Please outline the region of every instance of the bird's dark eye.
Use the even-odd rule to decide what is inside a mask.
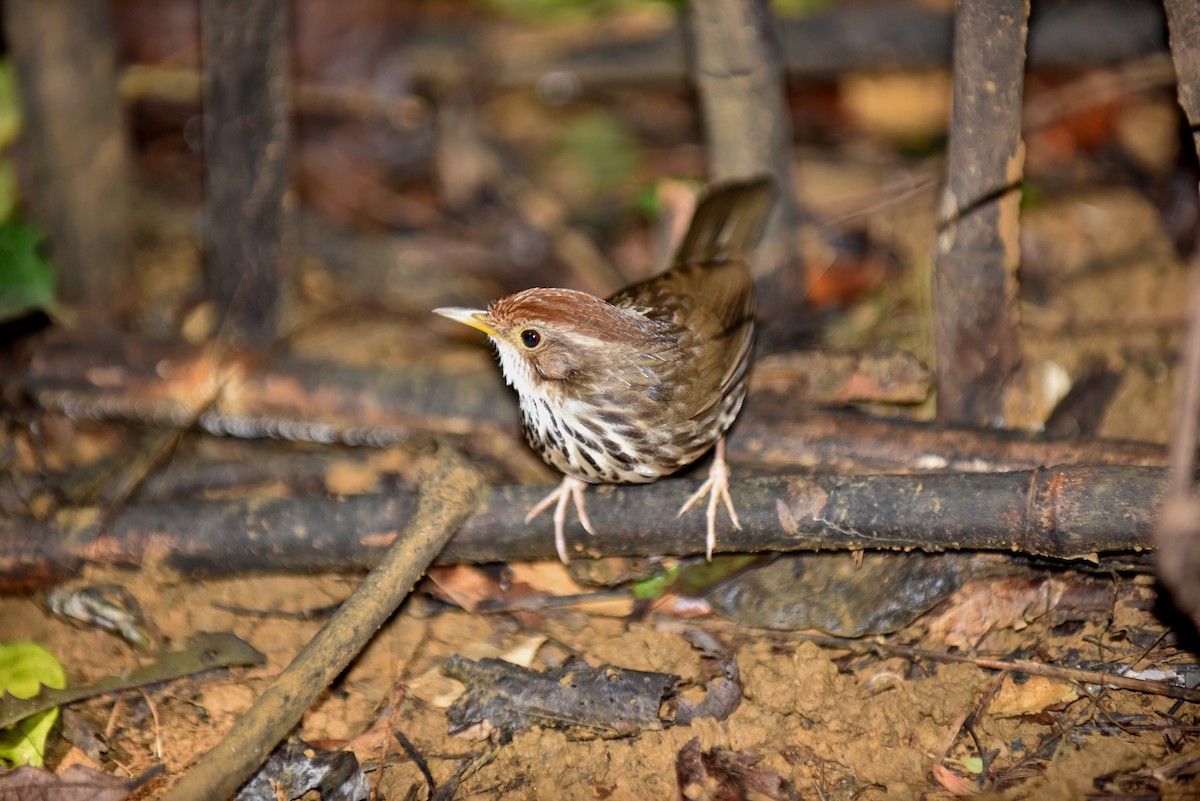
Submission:
[[[520,336],[521,340],[525,347],[532,349],[537,347],[541,340],[541,335],[537,330],[531,329],[526,329],[521,332]]]

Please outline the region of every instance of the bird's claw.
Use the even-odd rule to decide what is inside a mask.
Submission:
[[[718,504],[723,502],[735,529],[741,530],[740,521],[736,513],[729,490],[729,470],[724,458],[724,438],[717,442],[713,463],[710,468],[708,477],[695,493],[690,496],[681,507],[676,516],[681,516],[706,495],[709,495],[706,513],[706,560],[711,561],[716,539],[715,527]]]
[[[581,524],[590,536],[595,534],[586,512],[583,490],[588,486],[587,482],[570,476],[565,476],[559,486],[530,509],[525,519],[526,524],[530,522],[549,507],[555,505],[553,519],[555,526],[555,547],[560,560],[565,564],[570,562],[565,543],[564,527],[566,518],[566,507],[569,499],[573,501]]]

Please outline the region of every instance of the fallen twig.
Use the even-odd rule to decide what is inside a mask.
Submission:
[[[878,642],[819,635],[797,634],[792,637],[826,647],[839,648],[934,661],[974,665],[986,669],[1020,673],[1098,686],[1111,689],[1126,690],[1180,699],[1192,702],[1200,702],[1200,690],[1176,686],[1150,680],[1133,678],[1103,671],[1067,667],[1024,660],[1005,660],[954,653],[945,653]]]
[[[0,729],[42,711],[88,698],[170,680],[223,667],[261,664],[266,658],[243,641],[229,633],[212,633],[200,632],[181,650],[160,654],[155,662],[123,676],[108,676],[89,685],[60,689],[43,686],[37,695],[29,698],[18,698],[8,693],[0,693]]]
[[[381,561],[340,608],[214,749],[207,753],[165,797],[169,801],[198,801],[229,797],[262,763],[316,699],[346,667],[404,599],[439,550],[475,508],[483,485],[477,474],[452,452],[444,449],[433,472],[426,478],[415,511]]]

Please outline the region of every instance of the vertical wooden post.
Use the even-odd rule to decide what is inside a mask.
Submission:
[[[1187,0],[1165,0],[1165,9],[1167,13],[1170,49],[1177,77],[1179,101],[1192,132],[1196,150],[1200,156],[1200,4]]]
[[[1156,535],[1158,575],[1179,607],[1190,616],[1195,625],[1200,626],[1200,503],[1195,484],[1196,453],[1200,412],[1200,252],[1192,257],[1192,280],[1188,326],[1182,347],[1178,381],[1179,390],[1173,422],[1170,454],[1171,488],[1163,504]],[[1200,6],[1193,0],[1165,0],[1171,52],[1177,78],[1179,101],[1193,135],[1194,145],[1200,156]]]
[[[779,182],[779,194],[755,261],[758,273],[771,272],[791,261],[795,251],[794,236],[798,214],[791,183],[791,129],[787,108],[783,69],[775,34],[774,19],[765,0],[691,0],[688,24],[693,63],[692,69],[702,111],[712,179],[770,174]],[[791,297],[790,312],[794,313],[800,297]]]
[[[28,161],[30,179],[26,199],[31,218],[47,234],[60,300],[91,317],[111,317],[119,308],[129,269],[128,232],[128,145],[116,89],[115,48],[106,0],[8,0],[3,4],[4,22],[22,93],[23,114],[22,149]]]
[[[205,204],[204,265],[209,294],[222,321],[222,340],[263,347],[276,341],[281,296],[285,196],[289,183],[287,3],[270,0],[201,0],[204,96]]]
[[[1019,263],[1018,220],[1024,153],[1020,127],[1029,0],[958,0],[953,61],[954,88],[947,177],[933,276],[938,418],[941,422],[974,425],[1001,425],[1004,419],[1004,389],[1019,360],[1016,326],[1016,271]]]

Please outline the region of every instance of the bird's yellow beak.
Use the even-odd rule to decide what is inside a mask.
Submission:
[[[490,318],[486,311],[462,307],[441,307],[433,310],[434,313],[467,325],[481,331],[490,336],[498,338],[501,336],[490,323]]]

